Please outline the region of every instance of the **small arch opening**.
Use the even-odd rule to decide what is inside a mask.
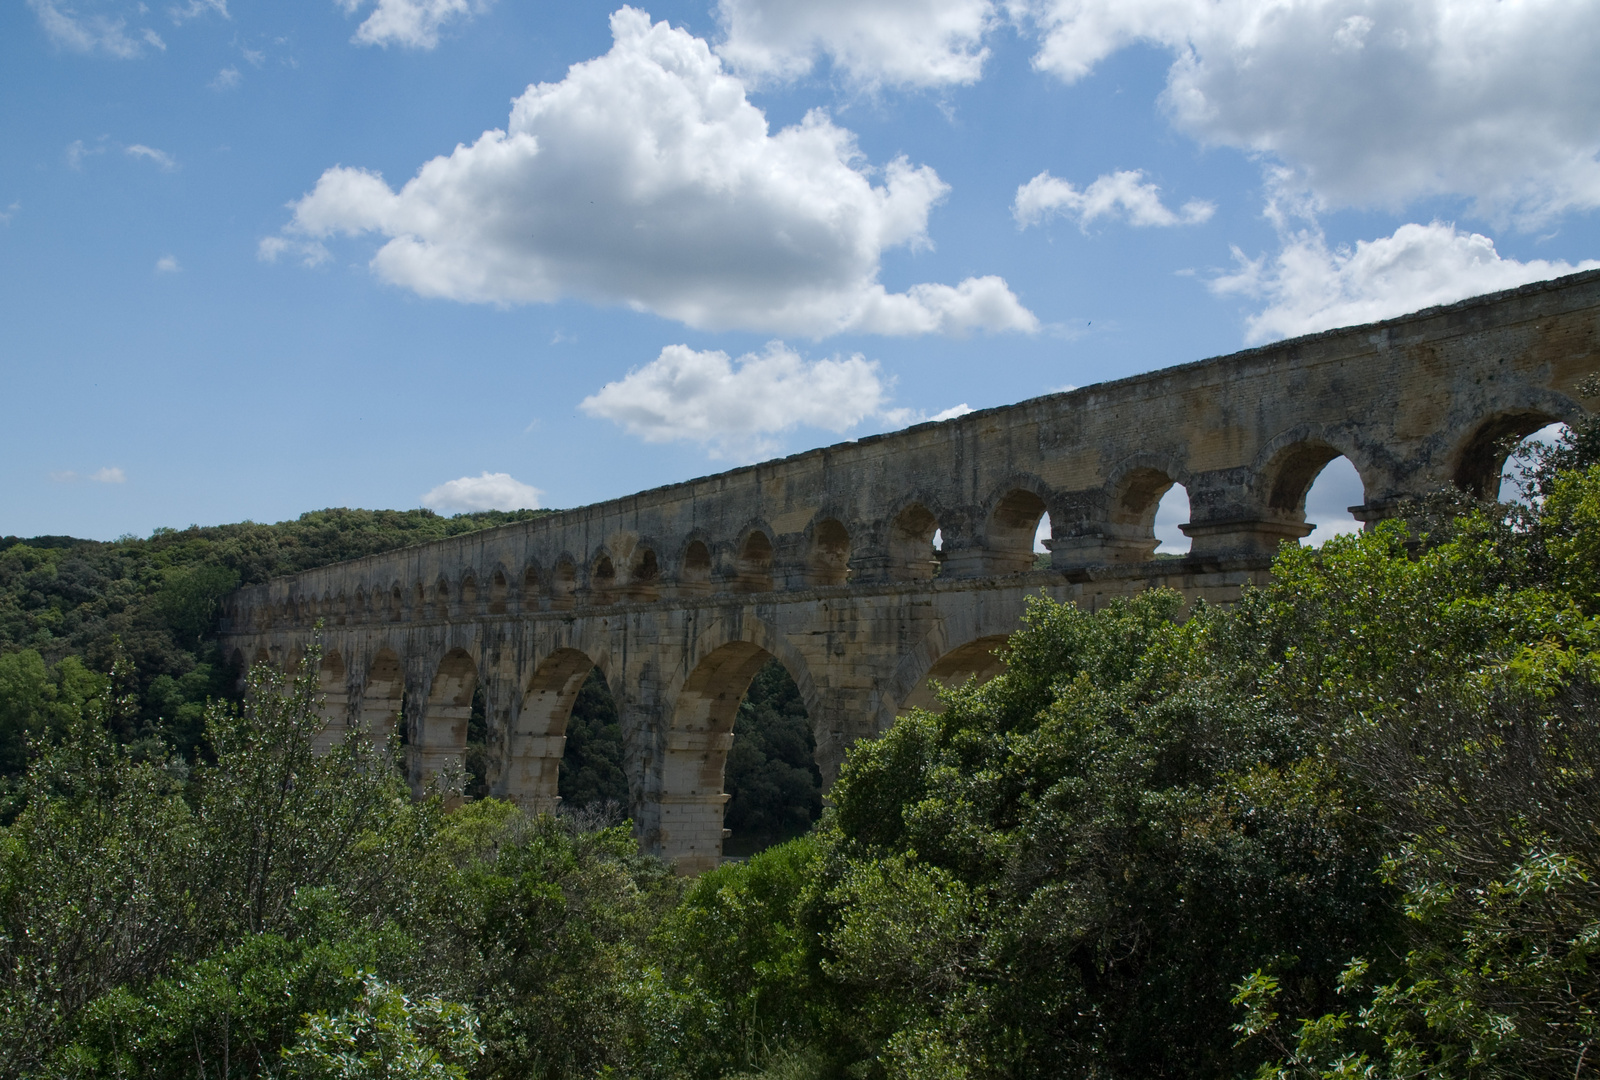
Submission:
[[[1167,499],[1174,489],[1182,487],[1159,468],[1137,468],[1125,475],[1112,503],[1109,525],[1112,544],[1111,559],[1116,562],[1148,562],[1167,544],[1182,551],[1188,551],[1188,539],[1176,526],[1188,520],[1189,494],[1183,492],[1184,515],[1169,524],[1164,522],[1169,536],[1158,535],[1155,523],[1165,504],[1170,514],[1176,509],[1176,502],[1168,504]]]
[[[943,537],[937,520],[932,512],[920,504],[912,504],[901,511],[891,524],[888,540],[890,565],[889,570],[891,580],[925,580],[935,577],[943,554]],[[937,533],[938,547],[934,546]]]
[[[615,566],[610,557],[602,554],[596,561],[591,572],[590,591],[590,602],[598,605],[609,604],[615,602],[617,578]]]
[[[525,570],[522,576],[521,594],[519,600],[522,610],[526,611],[537,610],[539,605],[540,585],[540,578],[537,568],[529,565]]]
[[[450,592],[448,582],[442,576],[437,582],[435,588],[434,617],[441,620],[447,620],[450,616]]]
[[[1047,508],[1042,498],[1032,491],[1017,489],[1007,493],[996,505],[990,519],[986,540],[988,571],[994,574],[1009,574],[1032,570],[1034,563],[1034,543],[1043,522],[1048,529]]]
[[[1505,467],[1513,445],[1556,422],[1556,417],[1534,411],[1519,411],[1492,418],[1481,425],[1468,442],[1460,455],[1453,479],[1456,486],[1473,497],[1486,500],[1497,496],[1502,486]]]
[[[693,540],[686,546],[679,582],[679,591],[690,594],[708,591],[711,587],[712,575],[712,561],[709,549],[705,543],[699,540]]]
[[[1157,544],[1152,553],[1155,558],[1180,558],[1190,553],[1192,540],[1182,532],[1181,526],[1191,520],[1191,505],[1187,487],[1174,482],[1160,498],[1156,506],[1151,528]]]
[[[850,535],[841,522],[830,518],[819,522],[813,530],[808,566],[808,583],[814,586],[835,586],[845,584],[849,577]]]
[[[1364,485],[1353,463],[1341,455],[1328,462],[1309,485],[1304,500],[1303,519],[1315,528],[1299,542],[1304,546],[1318,547],[1332,537],[1359,532],[1365,526],[1350,513],[1350,507],[1358,507],[1365,502]]]
[[[411,615],[413,619],[423,619],[427,617],[427,605],[425,587],[419,581],[414,587],[412,591]]]
[[[550,586],[551,609],[556,610],[569,610],[574,607],[576,600],[576,567],[570,559],[563,558],[556,565],[551,575]]]
[[[507,580],[503,572],[497,569],[490,580],[487,612],[492,615],[502,615],[506,613],[509,589]]]
[[[736,570],[735,589],[740,592],[753,593],[772,591],[773,586],[772,569],[773,545],[765,533],[758,529],[751,531],[740,548]]]
[[[460,594],[460,610],[463,615],[470,616],[476,613],[479,596],[479,590],[475,577],[469,573],[463,576]]]
[[[629,574],[629,586],[630,598],[637,602],[651,602],[657,598],[659,589],[660,569],[659,562],[653,549],[646,547],[636,552]]]

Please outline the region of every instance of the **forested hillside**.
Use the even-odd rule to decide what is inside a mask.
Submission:
[[[266,1077],[1105,1078],[1580,1078],[1596,1072],[1600,969],[1600,424],[1526,460],[1524,505],[1439,501],[1419,536],[1402,523],[1279,554],[1272,583],[1223,610],[1157,590],[1092,614],[1040,598],[1009,645],[1007,672],[984,685],[949,688],[942,713],[915,712],[851,754],[819,820],[803,835],[685,883],[596,816],[530,816],[490,798],[447,814],[440,799],[411,800],[387,750],[357,738],[317,758],[314,678],[280,688],[265,671],[243,703],[213,702],[192,759],[128,739],[146,709],[126,656],[105,676],[58,659],[37,738],[23,747],[11,819],[0,834],[0,1072],[22,1076]],[[767,763],[793,761],[794,703],[773,676],[736,738]],[[573,760],[563,791],[605,789],[605,754]],[[804,814],[745,825],[778,837],[808,823]],[[794,765],[767,778],[804,787]],[[602,700],[589,727],[607,729]]]

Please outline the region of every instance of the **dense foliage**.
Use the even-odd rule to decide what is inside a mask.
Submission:
[[[215,701],[203,714],[204,753],[192,759],[125,736],[145,708],[125,655],[102,677],[84,663],[27,661],[37,711],[11,823],[0,832],[0,1072],[21,1076],[847,1078],[1129,1077],[1458,1079],[1584,1076],[1599,1069],[1600,839],[1600,428],[1590,424],[1528,462],[1525,506],[1440,505],[1423,542],[1401,523],[1279,555],[1272,584],[1222,610],[1158,591],[1090,613],[1039,598],[1010,644],[1003,676],[946,690],[941,713],[915,712],[851,754],[820,818],[804,835],[684,883],[600,814],[532,817],[487,798],[446,814],[439,799],[409,800],[386,751],[355,741],[315,757],[315,680],[278,688],[264,671],[243,705]],[[728,784],[810,791],[797,692],[769,671],[740,713]],[[603,802],[615,713],[590,690],[573,736],[589,745],[562,781],[573,802]],[[806,826],[815,804],[796,800],[769,825],[774,833]]]

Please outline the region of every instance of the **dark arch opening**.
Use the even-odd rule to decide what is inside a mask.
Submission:
[[[595,562],[591,573],[590,592],[590,602],[599,605],[609,604],[615,601],[616,575],[615,565],[609,556],[602,554]]]
[[[710,591],[712,576],[712,561],[709,549],[705,543],[699,540],[693,540],[687,546],[684,553],[682,569],[679,580],[679,591],[686,594],[693,594]]]
[[[835,519],[829,518],[818,523],[813,530],[807,570],[807,583],[816,586],[833,586],[846,584],[849,576],[850,536],[844,525]]]
[[[889,575],[892,580],[925,580],[934,577],[938,569],[941,552],[934,550],[934,533],[939,530],[939,524],[932,512],[920,504],[912,504],[901,511],[891,524],[888,537]]]
[[[724,790],[730,797],[724,809],[724,827],[731,832],[722,845],[724,857],[745,857],[808,832],[822,814],[822,776],[815,760],[816,745],[812,725],[797,685],[783,664],[770,657],[754,676],[740,702],[733,726],[733,739],[724,768]]]
[[[507,611],[507,604],[509,589],[505,574],[497,569],[494,573],[490,582],[488,604],[488,613],[492,615],[504,615]]]
[[[773,555],[773,545],[765,533],[758,529],[750,532],[741,547],[737,561],[735,585],[736,591],[747,593],[767,592],[773,589],[772,565]]]
[[[629,588],[630,598],[637,602],[651,602],[657,598],[660,573],[659,561],[653,549],[646,547],[637,551],[629,575]]]
[[[919,708],[929,712],[943,713],[945,706],[938,696],[938,688],[960,685],[970,678],[976,678],[978,683],[984,683],[1005,671],[1006,665],[997,652],[1005,646],[1009,635],[994,635],[976,639],[947,652],[936,661],[901,705],[900,712],[904,713],[914,708]]]
[[[996,505],[990,519],[987,540],[988,571],[994,574],[1022,573],[1034,567],[1034,543],[1042,520],[1047,520],[1047,508],[1042,498],[1032,491],[1017,489],[1007,493]]]
[[[551,590],[550,597],[552,610],[569,610],[574,607],[576,600],[576,570],[571,560],[564,558],[556,564],[552,573],[550,585]]]
[[[441,578],[436,582],[435,595],[434,616],[441,620],[448,620],[450,613],[450,605],[449,586],[445,579]]]
[[[468,573],[463,578],[460,592],[459,605],[462,614],[469,617],[476,614],[479,592],[476,580],[472,574]]]
[[[522,610],[527,611],[537,610],[539,606],[539,598],[540,580],[537,568],[529,565],[525,570],[522,577],[521,593],[519,603]]]
[[[565,744],[559,764],[558,789],[561,811],[606,824],[618,824],[629,816],[630,793],[625,766],[625,750],[617,706],[608,684],[597,666],[591,665],[571,705],[565,728]]]
[[[1458,460],[1453,479],[1457,488],[1474,497],[1485,500],[1495,498],[1499,493],[1507,459],[1518,442],[1555,422],[1557,418],[1544,413],[1526,410],[1496,416],[1483,423],[1468,442]]]

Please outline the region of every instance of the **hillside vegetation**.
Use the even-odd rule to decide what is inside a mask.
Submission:
[[[668,1078],[1467,1078],[1580,1077],[1596,1072],[1600,970],[1600,424],[1526,460],[1524,506],[1440,504],[1421,544],[1401,523],[1279,555],[1272,583],[1223,610],[1156,590],[1093,614],[1038,598],[1010,644],[1006,672],[985,685],[948,688],[942,713],[915,712],[851,753],[820,820],[804,835],[686,883],[598,816],[532,817],[490,798],[446,814],[438,797],[413,802],[385,750],[357,738],[317,758],[314,678],[279,687],[263,669],[245,700],[204,707],[195,756],[132,738],[149,708],[130,658],[114,653],[110,673],[39,650],[50,682],[0,841],[0,1072],[18,1076]],[[790,713],[780,686],[750,712]],[[763,755],[787,755],[782,736],[749,742]],[[600,757],[573,773],[604,784]]]

